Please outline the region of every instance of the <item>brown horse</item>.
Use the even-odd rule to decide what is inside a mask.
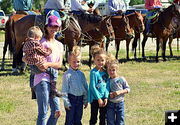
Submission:
[[[104,39],[104,35],[102,33],[104,32],[99,32],[99,30],[97,29],[93,29],[95,30],[92,30],[86,33],[88,34],[85,35],[88,35],[86,36],[90,38],[86,41],[84,42],[89,43],[89,53],[91,48],[91,47],[96,44],[99,44],[103,49],[104,47],[104,43],[105,43]],[[129,25],[127,17],[124,16],[122,17],[117,18],[116,22],[117,21],[120,23],[118,24],[122,24],[120,25],[122,26],[117,28],[117,32],[126,31],[127,35],[128,36],[132,35],[131,34]],[[90,53],[89,54],[89,65],[91,68],[91,61],[92,57]],[[110,41],[115,39],[116,38],[111,39],[113,38],[109,38],[111,37],[107,34],[108,35],[105,35]],[[111,19],[112,21],[114,17],[111,17]]]
[[[143,16],[139,13],[138,12],[134,12],[131,14],[127,15],[127,17],[129,21],[130,31],[132,35],[132,32],[143,32],[144,30]],[[126,30],[121,30],[121,32],[117,32],[119,31],[114,29],[115,30],[115,34],[116,38],[115,37],[116,53],[116,59],[118,59],[118,55],[120,43],[121,40],[126,40],[126,58],[129,59],[129,45],[132,38],[132,36],[131,35],[127,35],[124,31]],[[112,21],[113,28],[114,27],[116,27],[118,30],[117,25],[118,27],[117,23],[116,25],[117,21]]]
[[[171,34],[172,36],[173,31],[172,20],[174,17],[179,17],[180,15],[180,6],[176,4],[173,4],[167,8],[162,12],[159,15],[159,19],[158,17],[157,23],[156,21],[153,25],[152,23],[152,27],[153,37],[157,38],[156,39],[156,62],[158,62],[158,54],[160,46],[160,42],[161,43],[162,51],[162,56],[164,61],[166,61],[165,55],[166,45],[168,39]],[[145,58],[145,55],[144,50],[145,44],[147,40],[148,36],[147,37],[144,31],[144,37],[142,43],[142,57]]]
[[[4,65],[5,57],[7,50],[8,45],[9,47],[9,49],[11,56],[13,52],[13,47],[12,34],[11,29],[12,31],[12,22],[15,22],[25,16],[27,15],[23,14],[13,14],[15,15],[11,15],[6,23],[5,28],[5,40],[3,50],[3,58],[2,59],[1,70],[4,70]]]
[[[98,28],[101,32],[104,30],[108,30],[110,34],[111,32],[111,26],[112,28],[110,17],[106,17],[87,15],[82,15],[82,17],[78,17],[78,23],[75,18],[71,17],[69,17],[67,23],[63,26],[62,30],[65,37],[64,42],[68,47],[69,50],[67,51],[71,51],[74,45],[77,45],[81,37],[81,32],[86,32],[95,28]],[[15,48],[15,52],[13,58],[13,68],[17,68],[16,67],[18,61],[15,59],[18,57],[22,57],[22,47],[26,37],[27,31],[29,28],[36,24],[35,20],[41,20],[41,23],[45,23],[43,21],[43,16],[41,15],[36,16],[34,15],[29,15],[21,19],[14,23],[14,40],[16,41]]]

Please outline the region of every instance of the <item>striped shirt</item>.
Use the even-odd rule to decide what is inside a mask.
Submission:
[[[113,92],[121,90],[125,90],[125,88],[128,92],[129,93],[130,92],[130,88],[128,84],[128,83],[124,77],[117,77],[119,78],[108,79],[108,82],[107,83],[110,88],[110,92]],[[114,103],[118,103],[124,101],[124,94],[120,94],[122,95],[119,95],[113,98],[109,98],[109,102],[110,101]]]
[[[28,39],[25,43],[23,47],[23,51],[25,54],[23,57],[23,61],[30,65],[42,64],[48,60],[46,60],[46,56],[47,56],[51,54],[51,50],[43,47],[39,41],[37,40]]]

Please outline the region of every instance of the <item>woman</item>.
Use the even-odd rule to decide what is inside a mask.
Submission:
[[[59,100],[58,97],[54,97],[50,96],[50,76],[46,73],[39,73],[41,74],[36,74],[34,78],[34,89],[36,94],[38,107],[38,114],[37,125],[52,125],[56,125],[58,117],[60,116]],[[45,63],[42,65],[40,67],[42,71],[48,68],[49,67],[51,67],[55,69],[59,69],[60,68],[62,64],[63,46],[62,44],[55,39],[55,35],[58,30],[60,29],[61,23],[57,16],[49,16],[47,21],[48,21],[45,27],[45,36],[41,41],[42,45],[47,48],[49,48],[53,51],[52,52],[46,59],[47,59],[47,63]],[[46,119],[48,111],[48,106],[50,105],[51,110],[51,114],[46,124]]]

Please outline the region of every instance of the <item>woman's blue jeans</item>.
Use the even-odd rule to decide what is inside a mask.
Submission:
[[[57,118],[55,118],[55,113],[56,111],[60,111],[59,99],[58,97],[54,97],[54,98],[48,95],[50,95],[50,83],[45,81],[41,81],[41,82],[37,84],[34,88],[36,94],[38,107],[38,114],[37,125],[52,125],[56,125],[57,121]],[[46,124],[46,120],[48,111],[48,107],[50,104],[51,112],[50,116],[47,122],[47,124]]]
[[[107,107],[107,125],[125,125],[124,112],[124,101],[118,103],[114,103],[109,101]]]

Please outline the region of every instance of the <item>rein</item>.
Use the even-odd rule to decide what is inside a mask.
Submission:
[[[81,34],[82,34],[82,36],[87,37],[88,39],[84,39],[85,41],[94,41],[96,44],[100,45],[100,42],[97,41],[94,39],[88,34],[88,32],[86,32],[86,34],[82,32]],[[101,35],[103,34],[101,33]],[[87,34],[87,35],[86,35]]]

